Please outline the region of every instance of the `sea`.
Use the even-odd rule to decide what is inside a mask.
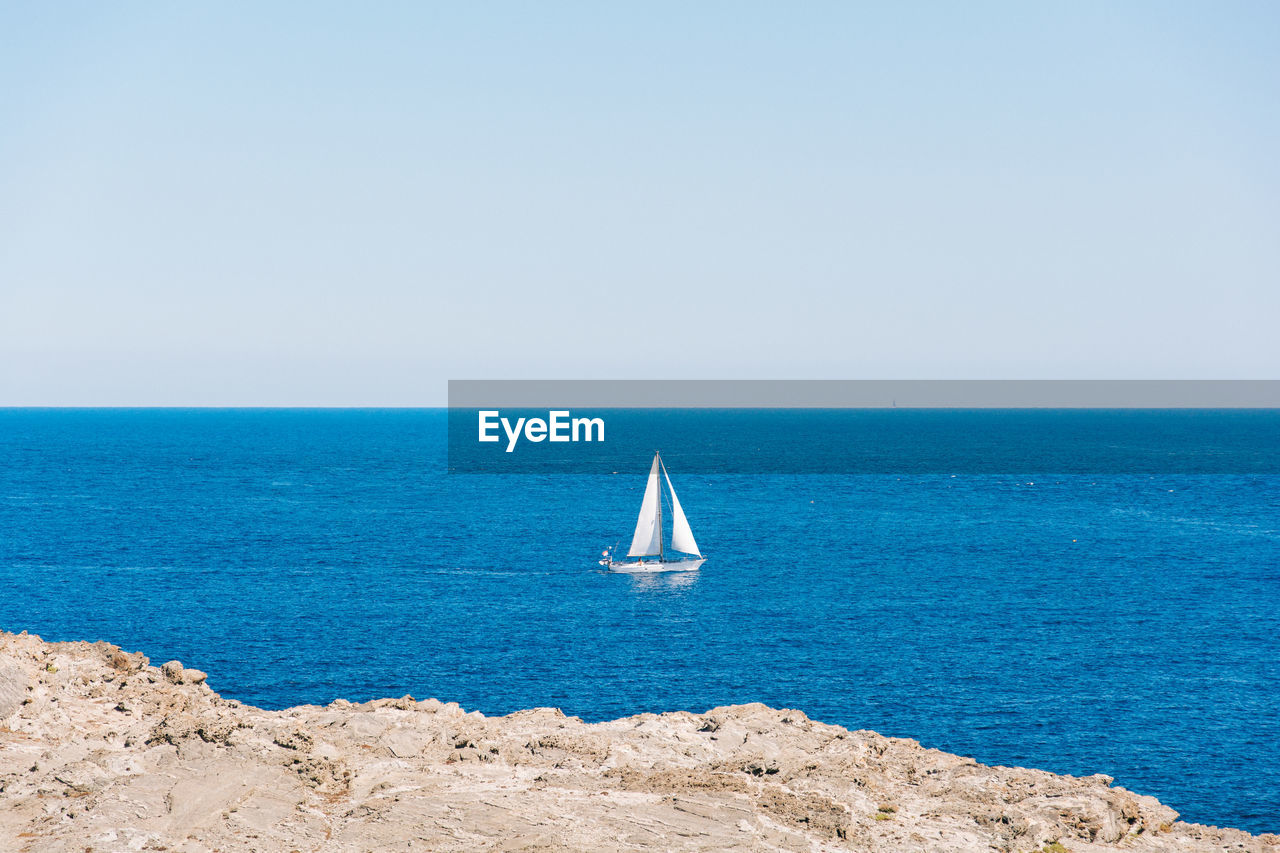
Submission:
[[[597,564],[605,547],[629,543],[652,457],[650,446],[608,460],[609,470],[466,473],[451,465],[445,410],[185,409],[6,409],[0,417],[0,628],[60,640],[102,640],[204,670],[220,694],[266,708],[393,696],[434,697],[491,715],[550,705],[589,721],[748,702],[799,709],[818,721],[904,737],[989,764],[1028,766],[1070,775],[1108,774],[1121,786],[1159,798],[1189,821],[1280,833],[1280,412],[1054,412],[893,411],[872,417],[789,411],[783,440],[742,446],[742,412],[665,412],[663,458],[707,563],[697,573],[639,576],[608,574]],[[970,442],[998,427],[1001,446],[1047,446],[1047,455],[993,460]],[[875,450],[865,424],[880,434],[915,436],[873,465],[848,464]],[[1059,436],[1064,425],[1106,447],[1093,456]],[[818,464],[848,435],[829,471]]]

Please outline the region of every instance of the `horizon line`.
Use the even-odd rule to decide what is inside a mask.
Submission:
[[[0,411],[75,410],[118,410],[289,411],[305,410],[326,411],[394,410],[399,411],[473,411],[481,409],[543,410],[579,408],[585,410],[701,409],[714,410],[796,410],[825,411],[848,410],[994,410],[1164,411],[1280,411],[1280,405],[1228,404],[1195,404],[1173,405],[1147,404],[1084,404],[1080,403],[1030,404],[959,402],[895,403],[889,402],[871,402],[840,405],[818,404],[791,404],[765,405],[757,403],[720,403],[703,405],[684,402],[641,404],[568,404],[562,405],[494,404],[476,405],[420,404],[77,404],[0,404]]]

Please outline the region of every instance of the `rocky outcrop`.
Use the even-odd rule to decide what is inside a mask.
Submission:
[[[173,660],[156,669],[146,658],[103,643],[44,643],[36,636],[0,633],[0,851],[146,850],[574,850],[1163,851],[1280,851],[1280,837],[1185,824],[1156,800],[1112,786],[1108,776],[1076,778],[1019,768],[990,767],[905,740],[813,722],[802,713],[754,704],[690,713],[647,714],[591,725],[552,709],[534,709],[496,718],[465,712],[453,703],[405,698],[266,711],[221,698],[205,682],[205,674]]]

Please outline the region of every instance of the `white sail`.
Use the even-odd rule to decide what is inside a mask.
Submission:
[[[663,472],[671,497],[673,521],[672,546],[674,550],[699,556],[701,555],[685,515],[679,502],[664,465]]]
[[[658,555],[662,549],[662,531],[659,523],[660,497],[658,473],[659,460],[656,454],[653,463],[644,495],[635,531],[628,555],[632,557]]]

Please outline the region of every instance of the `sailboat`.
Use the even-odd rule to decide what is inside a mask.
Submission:
[[[640,559],[629,562],[616,562],[607,550],[600,563],[613,572],[638,573],[689,571],[698,569],[705,561],[699,550],[659,453],[655,452],[632,542],[626,557]],[[663,518],[660,471],[670,494],[672,522],[671,550],[687,556],[670,557],[664,545]],[[656,556],[657,560],[647,559]]]

